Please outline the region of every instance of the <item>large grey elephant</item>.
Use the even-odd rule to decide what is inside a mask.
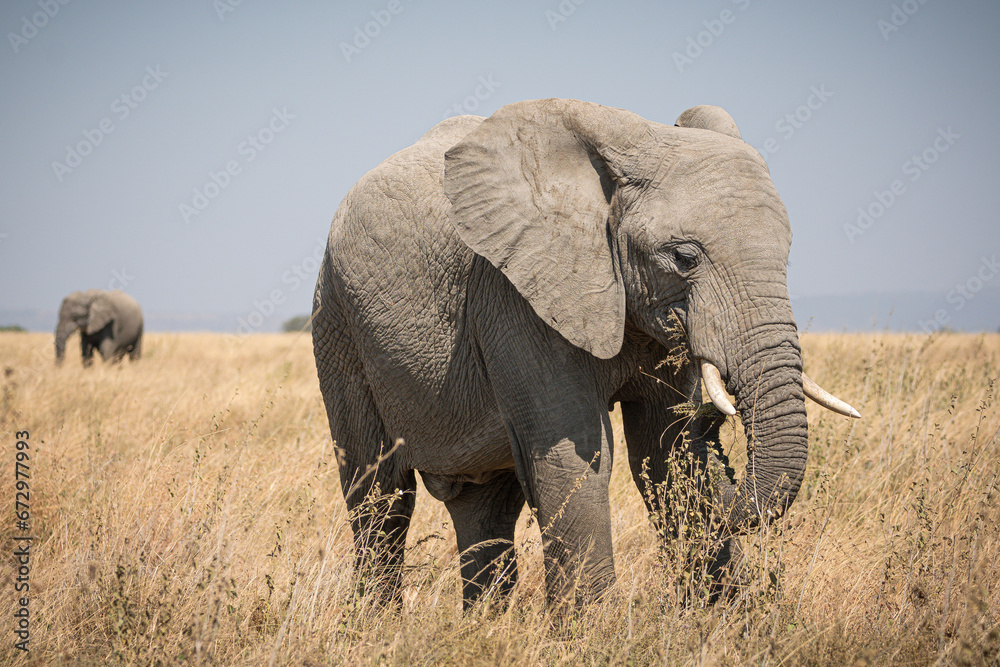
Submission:
[[[674,127],[655,123],[623,110],[572,100],[548,99],[511,104],[488,118],[465,116],[448,119],[365,175],[348,193],[335,214],[314,297],[314,354],[355,536],[357,572],[396,600],[418,470],[430,494],[445,503],[456,528],[466,607],[488,590],[506,594],[517,576],[512,553],[515,523],[526,500],[542,531],[548,597],[554,601],[598,595],[615,581],[608,488],[613,452],[609,409],[620,403],[633,479],[667,483],[671,448],[687,441],[703,465],[727,472],[712,485],[712,503],[723,512],[722,539],[783,513],[802,484],[807,452],[806,394],[845,415],[858,413],[806,379],[786,283],[786,264],[791,238],[788,216],[759,153],[742,141],[733,119],[719,107],[695,107],[682,114]],[[701,402],[701,378],[719,412],[740,415],[749,438],[749,469],[739,485],[717,447],[710,446],[722,417],[706,406],[717,418],[682,418],[674,408]],[[665,364],[680,331],[684,354],[680,364]],[[651,512],[663,512],[656,494],[643,493]]]
[[[84,365],[89,365],[92,361],[94,350],[98,350],[105,361],[118,361],[128,354],[133,361],[141,357],[141,342],[143,330],[143,317],[141,308],[134,298],[120,291],[91,290],[72,292],[62,302],[55,334],[55,348],[57,364],[64,360],[66,341],[75,330],[80,330],[82,356]]]

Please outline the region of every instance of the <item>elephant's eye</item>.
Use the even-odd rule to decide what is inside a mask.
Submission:
[[[684,246],[675,246],[670,250],[670,255],[678,270],[684,274],[694,269],[698,264],[698,257],[697,250],[693,248]]]

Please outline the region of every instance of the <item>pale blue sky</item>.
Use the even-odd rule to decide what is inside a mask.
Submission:
[[[362,173],[413,141],[456,106],[485,116],[511,101],[547,97],[571,97],[628,109],[668,125],[690,105],[717,104],[731,112],[747,142],[764,152],[795,231],[788,279],[792,296],[910,291],[934,293],[942,309],[955,314],[954,288],[979,276],[983,289],[962,305],[966,313],[988,306],[1000,283],[981,263],[1000,251],[1000,228],[994,206],[1000,138],[995,128],[1000,101],[1000,2],[770,2],[746,0],[691,3],[572,1],[480,3],[393,0],[347,3],[245,1],[221,14],[231,0],[96,3],[17,0],[2,4],[0,162],[0,309],[56,309],[63,295],[77,288],[125,286],[149,312],[260,314],[261,330],[275,330],[285,318],[308,311],[317,267],[313,256],[342,197]],[[188,223],[179,207],[199,205],[194,189],[214,196]],[[866,229],[851,230],[861,206],[878,215]],[[373,36],[348,56],[343,51],[367,28]],[[83,142],[83,157],[66,156]],[[924,153],[932,165],[911,162]]]

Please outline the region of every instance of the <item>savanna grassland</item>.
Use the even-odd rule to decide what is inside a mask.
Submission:
[[[802,337],[807,372],[860,410],[864,419],[854,422],[809,404],[810,450],[806,480],[790,514],[766,530],[743,538],[744,560],[732,596],[708,606],[682,555],[700,549],[697,530],[661,549],[625,463],[620,423],[611,498],[618,584],[607,598],[570,616],[555,616],[544,605],[538,528],[524,514],[516,537],[523,576],[506,611],[485,606],[462,617],[455,539],[446,510],[421,489],[409,538],[402,614],[381,611],[351,588],[352,542],[307,335],[147,334],[141,362],[83,369],[74,337],[65,365],[54,366],[51,334],[1,333],[0,338],[0,544],[0,663],[5,664],[668,664],[840,665],[845,664],[997,664],[1000,659],[1000,413],[996,406],[1000,335],[808,334]],[[15,431],[30,431],[30,653],[14,649],[14,564]],[[742,459],[739,428],[724,433],[724,446]]]

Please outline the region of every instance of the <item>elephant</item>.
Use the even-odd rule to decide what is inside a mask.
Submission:
[[[703,489],[720,512],[719,535],[728,540],[785,512],[803,481],[807,455],[806,395],[838,413],[858,417],[856,410],[806,378],[785,277],[792,230],[763,158],[742,140],[733,118],[720,107],[700,106],[685,111],[671,127],[624,110],[576,100],[546,99],[507,104],[488,118],[467,115],[447,119],[366,174],[347,192],[333,219],[312,302],[314,356],[354,535],[356,575],[386,604],[399,603],[405,542],[417,490],[416,470],[430,495],[445,504],[456,530],[464,609],[486,594],[506,600],[518,575],[513,549],[515,524],[526,502],[541,529],[547,601],[552,605],[585,603],[603,595],[615,581],[609,496],[614,441],[609,410],[619,403],[630,468],[636,485],[671,483],[668,461],[676,447],[688,447],[704,469],[725,471]],[[725,417],[739,414],[748,435],[749,464],[740,483],[713,439]],[[670,511],[654,494],[642,493],[651,513]],[[678,410],[686,404],[703,416],[680,420]],[[713,406],[702,402],[702,380]]]
[[[80,328],[82,360],[85,366],[92,364],[94,349],[98,350],[105,361],[119,361],[127,354],[132,361],[140,359],[143,328],[143,317],[141,308],[135,299],[121,291],[89,290],[70,293],[62,302],[55,334],[55,348],[57,364],[61,364],[65,355],[66,341],[76,329]]]

